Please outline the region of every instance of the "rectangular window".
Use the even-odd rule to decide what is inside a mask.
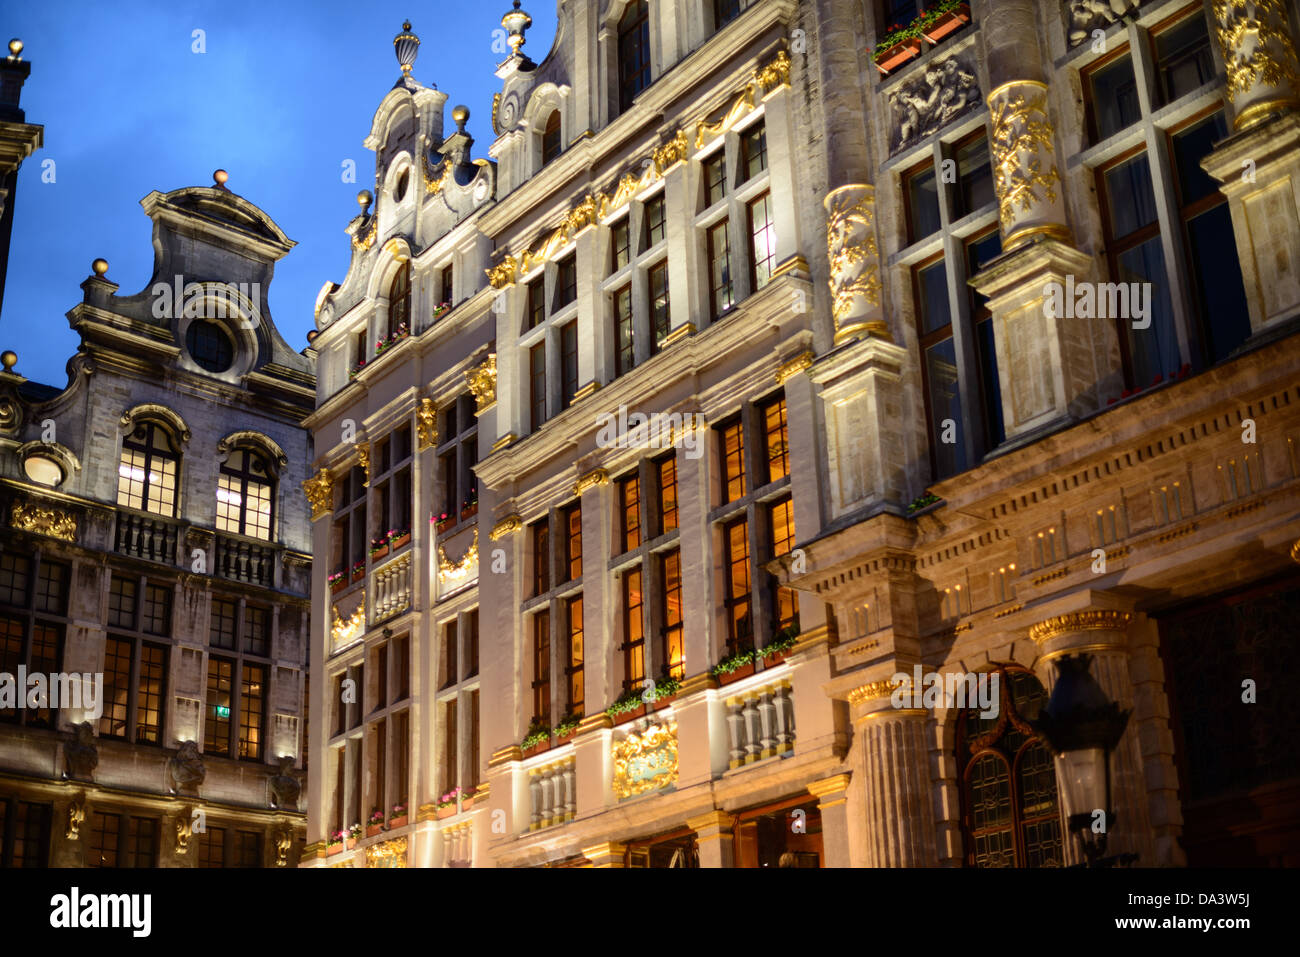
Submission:
[[[617,26],[618,32],[619,103],[621,113],[629,109],[638,94],[649,86],[651,79],[651,57],[649,23],[649,6],[642,0],[627,4]]]
[[[468,678],[478,674],[479,666],[479,611],[476,607],[467,614],[466,651],[465,655],[466,663],[464,677]]]
[[[622,553],[641,545],[639,509],[640,505],[639,486],[639,477],[634,473],[618,480],[618,500],[619,518],[618,527]]]
[[[394,715],[395,752],[396,760],[395,803],[406,804],[409,796],[409,749],[410,745],[409,722],[409,711],[403,710]],[[386,813],[391,809],[385,809]]]
[[[135,868],[151,868],[155,866],[158,846],[158,832],[159,822],[155,819],[143,818],[133,816],[129,818],[126,853],[126,865]]]
[[[239,735],[239,758],[258,759],[262,758],[263,727],[266,699],[266,667],[259,665],[244,663],[242,669]]]
[[[584,684],[584,644],[582,595],[578,595],[565,600],[565,613],[567,628],[567,713],[571,715],[584,714],[585,695]]]
[[[741,182],[747,182],[767,169],[767,155],[765,129],[765,124],[761,122],[740,134],[740,166],[742,174]]]
[[[132,641],[110,636],[106,639],[103,696],[103,711],[99,724],[99,736],[126,740],[128,732],[128,713],[131,678]]]
[[[560,331],[561,359],[561,409],[567,409],[571,404],[578,391],[579,366],[577,320],[564,325]]]
[[[744,463],[744,444],[742,423],[740,419],[718,426],[719,445],[722,469],[722,503],[726,503],[738,500],[746,494],[746,481]]]
[[[631,370],[634,365],[632,295],[630,284],[614,292],[613,299],[615,354],[615,375],[620,376]]]
[[[163,636],[170,634],[172,589],[162,586],[146,585],[143,609],[143,630],[151,634]]]
[[[651,327],[653,332],[652,349],[656,351],[661,348],[664,340],[670,332],[670,313],[667,260],[650,267],[647,273],[649,290],[651,321]]]
[[[553,311],[558,311],[576,301],[577,295],[577,276],[576,253],[566,257],[559,262],[556,269],[555,296]]]
[[[92,811],[89,832],[89,839],[85,861],[86,867],[115,868],[119,866],[118,847],[122,821],[119,814]]]
[[[544,424],[547,418],[545,342],[540,342],[529,349],[531,430],[536,430]]]
[[[68,566],[53,561],[43,560],[40,569],[35,600],[35,609],[40,612],[62,616],[66,613],[67,587],[69,572]]]
[[[722,200],[726,192],[725,161],[725,153],[720,149],[717,153],[703,161],[704,208],[709,208]]]
[[[524,331],[532,330],[542,324],[545,320],[544,281],[540,276],[527,285],[527,299]]]
[[[561,527],[564,533],[564,561],[566,576],[565,581],[572,581],[582,577],[582,521],[580,504],[575,504],[561,511]]]
[[[230,734],[233,700],[234,661],[210,656],[208,666],[207,693],[207,714],[205,724],[205,734],[204,753],[210,755],[230,756]]]
[[[958,146],[955,157],[958,179],[956,219],[975,212],[994,202],[996,198],[994,187],[991,158],[985,133],[981,130],[975,137]]]
[[[453,618],[446,623],[443,630],[443,676],[442,687],[446,688],[456,684],[458,673],[458,620]]]
[[[135,630],[136,624],[136,603],[137,581],[112,576],[110,589],[108,623],[112,627],[117,627]],[[25,576],[23,587],[25,592]]]
[[[202,868],[223,868],[225,864],[225,848],[226,828],[207,825],[206,830],[200,834],[195,835],[198,839],[198,866]],[[341,822],[338,829],[342,827]]]
[[[776,263],[776,243],[775,228],[772,216],[772,205],[770,193],[765,193],[748,204],[748,221],[751,240],[751,287],[754,292],[762,289],[771,279]]]
[[[678,528],[677,472],[675,455],[671,454],[655,463],[658,476],[659,500],[659,535]]]
[[[533,572],[533,596],[547,593],[551,588],[549,530],[548,520],[544,518],[529,526],[531,543]]]
[[[664,196],[662,192],[647,200],[643,206],[644,228],[644,242],[642,252],[649,250],[666,238],[666,209]]]
[[[675,549],[659,557],[659,576],[661,584],[661,600],[660,615],[662,623],[662,642],[660,650],[661,662],[671,677],[685,678],[682,592],[680,551]]]
[[[48,867],[52,817],[52,805],[20,801],[16,803],[16,817],[12,833],[13,844],[9,863],[14,867],[29,868],[43,868]]]
[[[761,408],[766,446],[765,451],[767,482],[771,483],[785,477],[790,472],[789,457],[789,441],[785,399],[781,397],[767,404]]]
[[[639,566],[627,571],[622,578],[622,594],[624,649],[624,691],[641,685],[645,676],[645,662],[642,573]]]
[[[448,263],[443,268],[441,272],[440,288],[441,294],[441,304],[449,306],[454,303],[454,264]]]
[[[544,609],[534,615],[532,620],[533,630],[533,709],[534,717],[550,725],[550,621],[549,612]]]
[[[970,299],[970,321],[975,331],[976,347],[979,368],[981,404],[983,414],[986,449],[994,449],[1005,440],[1002,400],[996,354],[992,314],[987,305],[987,297],[968,286]],[[999,231],[994,231],[967,244],[967,276],[974,276],[1001,254],[1001,241]]]
[[[952,329],[945,263],[942,259],[915,269],[918,321],[923,358],[923,372],[929,417],[932,463],[936,477],[946,477],[966,469],[965,446],[960,428],[963,421],[957,360]]]
[[[374,763],[374,783],[375,789],[372,799],[372,809],[377,810],[387,818],[387,722],[381,719],[371,725],[371,751]]]
[[[611,272],[616,272],[629,264],[630,260],[630,246],[629,219],[626,215],[611,227],[611,253],[612,257]]]
[[[136,743],[160,744],[162,739],[164,693],[167,665],[167,649],[162,646],[142,643],[136,700],[136,715],[135,738]]]
[[[408,635],[401,635],[393,639],[393,648],[395,675],[395,701],[403,701],[410,695],[410,639]]]
[[[236,856],[237,866],[241,868],[253,868],[261,866],[262,858],[261,852],[262,840],[260,833],[246,831],[236,831]]]
[[[792,504],[792,500],[788,497],[768,507],[768,517],[772,540],[772,557],[779,557],[788,553],[793,549],[795,542],[795,530]],[[776,628],[781,629],[791,626],[798,626],[798,600],[796,590],[777,585],[774,592]]]
[[[12,554],[0,554],[0,602],[15,606],[26,607],[31,564],[30,560],[23,556]],[[110,595],[110,610],[119,585],[131,587],[131,603],[125,607],[130,611],[134,609],[134,583],[113,577],[113,591]]]
[[[458,785],[458,729],[457,700],[454,698],[443,703],[443,733],[444,745],[442,774],[444,791],[449,792]]]
[[[269,609],[252,606],[246,606],[244,612],[242,646],[245,653],[266,657],[270,652],[269,642],[271,613]]]
[[[373,648],[372,653],[373,672],[375,675],[377,687],[376,692],[376,707],[381,708],[388,704],[388,648],[387,643],[381,643]]]
[[[706,230],[707,248],[709,271],[710,306],[712,318],[716,319],[734,305],[734,293],[731,275],[730,255],[728,229],[728,221],[724,219]]]
[[[726,559],[726,584],[724,603],[727,619],[727,649],[731,653],[753,645],[753,637],[751,606],[751,583],[749,563],[749,542],[746,518],[742,517],[723,526],[723,534]]]
[[[1137,87],[1131,56],[1126,52],[1121,56],[1107,61],[1084,75],[1084,86],[1089,102],[1089,121],[1094,143],[1100,142],[1136,123],[1140,115]]]
[[[236,643],[236,622],[238,605],[236,601],[214,598],[211,604],[209,638],[210,646],[235,651]]]
[[[470,710],[470,733],[467,787],[476,789],[480,783],[479,761],[480,747],[480,698],[478,689],[474,689],[469,692]]]
[[[938,182],[932,161],[927,162],[903,174],[903,189],[907,215],[909,243],[915,243],[931,235],[941,227]]]
[[[347,705],[343,699],[343,684],[346,674],[341,672],[333,677],[334,692],[332,697],[333,705],[336,714],[335,735],[340,734],[347,730]]]
[[[1213,79],[1215,70],[1205,16],[1200,8],[1167,29],[1154,34],[1156,69],[1159,78],[1163,104],[1167,104],[1199,88]]]

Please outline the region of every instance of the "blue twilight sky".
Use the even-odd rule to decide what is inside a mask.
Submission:
[[[32,72],[21,95],[28,122],[45,125],[44,146],[25,162],[19,175],[11,253],[0,324],[0,346],[18,352],[17,373],[63,388],[66,363],[79,344],[64,315],[79,301],[93,258],[103,256],[122,296],[141,291],[152,274],[151,222],[138,203],[150,191],[211,184],[215,168],[229,171],[229,188],[265,210],[297,245],[278,265],[269,292],[272,319],[294,350],[305,347],[316,297],[324,281],[343,281],[350,254],[344,227],[357,211],[356,192],[374,188],[374,154],[362,146],[377,105],[401,75],[391,43],[407,17],[422,42],[412,75],[448,94],[447,129],[453,129],[450,106],[467,104],[475,157],[487,157],[492,96],[501,86],[493,71],[505,54],[493,51],[494,34],[510,2],[267,0],[89,2],[85,0],[0,2],[0,42],[21,37]],[[549,49],[555,33],[555,0],[532,0],[523,7],[535,18],[524,50],[540,63]],[[345,159],[356,160],[356,183],[342,182]],[[204,30],[206,53],[193,53],[193,31]],[[43,161],[54,160],[53,183],[43,182]]]

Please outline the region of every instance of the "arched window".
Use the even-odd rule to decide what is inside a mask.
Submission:
[[[547,120],[542,137],[542,161],[544,166],[559,156],[562,150],[561,129],[561,117],[558,110],[552,112]]]
[[[962,828],[968,867],[1051,867],[1063,865],[1063,844],[1054,763],[1049,750],[1030,726],[1048,699],[1044,688],[1031,673],[1015,665],[997,668],[999,701],[996,716],[984,718],[979,707],[965,709],[958,717],[957,755],[961,786]]]
[[[117,505],[168,516],[175,516],[180,455],[174,439],[168,430],[153,422],[145,421],[137,424],[129,435],[124,439],[120,462]]]
[[[627,6],[618,24],[618,48],[619,104],[620,112],[626,111],[632,104],[634,98],[650,84],[651,72],[648,4],[647,0],[632,0]]]
[[[221,467],[218,481],[216,525],[218,531],[233,533],[270,541],[273,520],[274,484],[264,458],[254,451],[237,448]]]
[[[410,275],[410,263],[408,259],[401,264],[390,287],[388,310],[388,330],[386,338],[399,337],[410,330],[411,298]]]

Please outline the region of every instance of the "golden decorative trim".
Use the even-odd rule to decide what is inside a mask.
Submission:
[[[351,615],[345,620],[340,616],[337,605],[332,605],[333,621],[331,632],[332,643],[335,649],[359,636],[364,629],[365,623],[365,599],[363,594],[361,600]]]
[[[582,735],[594,730],[601,730],[613,727],[613,721],[611,717],[604,712],[600,712],[584,717],[579,723],[577,728],[574,733],[575,736]]]
[[[830,630],[828,625],[824,624],[801,632],[795,644],[790,650],[789,654],[794,655],[818,644],[827,642],[830,637]]]
[[[1297,100],[1284,98],[1253,104],[1245,108],[1234,118],[1233,132],[1240,132],[1260,122],[1275,113],[1296,109],[1298,104]]]
[[[1288,14],[1283,0],[1214,0],[1212,6],[1214,31],[1219,43],[1227,74],[1227,93],[1234,102],[1260,87],[1276,89],[1284,94],[1259,104],[1248,104],[1237,116],[1233,128],[1238,131],[1258,121],[1262,116],[1279,108],[1294,108],[1300,105],[1300,64],[1290,35]]]
[[[661,344],[661,349],[666,348],[678,342],[695,334],[696,328],[693,323],[687,322],[670,331]]]
[[[332,513],[333,503],[333,485],[331,472],[323,468],[317,472],[316,477],[310,477],[302,482],[301,486],[310,503],[312,511],[311,518],[313,522]]]
[[[65,831],[65,838],[70,841],[79,841],[81,827],[85,820],[85,806],[83,801],[78,800],[69,803],[67,814],[67,823]],[[178,849],[183,853],[183,848]],[[188,819],[186,823],[188,828]]]
[[[603,468],[596,468],[582,475],[576,482],[574,486],[574,494],[580,497],[587,489],[600,486],[609,482],[609,472]]]
[[[760,102],[781,88],[789,86],[791,61],[785,51],[781,49],[772,60],[753,71],[751,82],[744,87],[720,119],[712,123],[701,121],[696,124],[695,148],[702,148],[706,142],[729,130],[744,116],[755,109]]]
[[[370,216],[370,229],[363,235],[354,235],[352,239],[352,244],[355,250],[361,251],[368,250],[374,243],[377,237],[377,232],[378,218],[376,213]]]
[[[595,394],[600,389],[600,382],[593,380],[578,390],[574,395],[571,404],[579,401]]]
[[[1014,231],[1005,241],[1005,247],[1008,252],[1025,245],[1036,236],[1044,236],[1050,239],[1057,240],[1071,246],[1074,241],[1072,231],[1066,226],[1058,224],[1047,224],[1038,226],[1026,227]]]
[[[771,279],[775,279],[785,274],[796,270],[800,270],[806,273],[811,271],[808,262],[803,256],[797,254],[788,258],[777,266],[772,272]]]
[[[924,709],[916,709],[908,708],[896,709],[891,707],[871,712],[855,719],[855,723],[860,724],[870,720],[882,717],[917,718],[929,718],[929,712]]]
[[[497,366],[495,353],[489,355],[481,364],[465,373],[469,389],[474,396],[477,404],[476,415],[481,415],[491,407],[496,400]]]
[[[327,847],[327,842],[323,840],[307,844],[304,848],[299,860],[319,859],[326,857]]]
[[[408,867],[407,856],[408,841],[406,837],[402,836],[370,846],[365,849],[367,868],[404,868]]]
[[[848,699],[851,704],[856,705],[869,701],[881,699],[890,699],[897,688],[908,689],[911,685],[910,678],[896,683],[892,677],[867,683],[852,690],[848,693]]]
[[[827,242],[830,272],[829,284],[832,297],[832,313],[837,328],[864,303],[870,308],[880,306],[881,285],[874,217],[875,189],[870,184],[851,184],[829,191],[824,201],[827,217]]]
[[[1052,617],[1031,627],[1030,638],[1039,645],[1060,635],[1073,632],[1098,630],[1124,632],[1133,618],[1132,613],[1106,610],[1094,610],[1070,613]]]
[[[697,832],[706,831],[728,831],[735,826],[736,815],[720,809],[714,809],[707,812],[686,819],[685,824],[691,830]]]
[[[369,442],[362,442],[357,444],[357,452],[358,466],[363,469],[365,478],[364,477],[363,487],[369,487],[370,483],[370,446]]]
[[[463,578],[469,574],[470,566],[477,558],[477,551],[479,538],[477,526],[473,531],[472,542],[459,560],[453,561],[448,557],[443,544],[439,544],[437,549],[439,562],[438,579],[440,585],[446,584],[456,579]]]
[[[76,540],[77,521],[75,515],[68,511],[53,507],[42,506],[33,502],[15,502],[11,509],[11,524],[13,528],[71,542]]]
[[[679,130],[672,138],[652,151],[652,160],[655,171],[659,177],[663,177],[670,170],[679,164],[685,162],[688,148],[688,140],[684,130]]]
[[[514,761],[518,761],[522,759],[522,749],[516,744],[512,744],[496,750],[492,753],[488,764],[489,768],[497,767]]]
[[[1300,563],[1300,538],[1291,546],[1290,552],[1290,556],[1293,561]]]
[[[613,790],[620,800],[663,788],[676,782],[678,772],[677,721],[670,720],[651,724],[639,733],[631,733],[611,746],[614,765]]]
[[[1008,616],[1023,609],[1026,606],[1022,603],[1017,603],[995,613],[993,616],[996,619]]]
[[[887,342],[893,342],[888,324],[883,320],[870,320],[841,327],[836,333],[833,340],[833,345],[837,347],[864,335]]]
[[[490,453],[494,453],[508,446],[519,438],[515,433],[511,432],[500,437],[492,446]]]
[[[499,123],[499,109],[503,95],[499,91],[493,94],[493,101],[491,111],[491,124],[494,131],[499,134],[502,132]]]
[[[1032,583],[1036,586],[1057,579],[1064,577],[1070,572],[1070,564],[1064,563],[1058,568],[1054,570],[1032,578]]]
[[[719,687],[719,683],[709,672],[705,671],[682,679],[678,693],[678,698],[684,698],[702,691]]]
[[[1054,161],[1049,169],[1042,169],[1042,158],[1055,159],[1054,130],[1048,111],[1046,84],[1037,81],[1023,80],[1000,85],[988,98],[992,129],[990,143],[994,158],[995,186],[999,202],[1000,222],[1009,246],[1017,233],[1013,231],[1017,205],[1022,213],[1030,211],[1037,202],[1056,203],[1060,175]],[[1038,92],[1012,94],[1011,87],[1030,87]],[[1037,191],[1040,187],[1043,192],[1041,201]]]
[[[603,866],[595,863],[598,860],[603,859],[608,860],[617,858],[621,868],[621,861],[626,849],[626,845],[616,841],[607,841],[582,849],[582,856],[593,862],[593,866]]]
[[[1103,643],[1091,643],[1058,650],[1044,654],[1037,659],[1036,664],[1043,664],[1068,655],[1089,654],[1122,653],[1124,649],[1122,645]]]
[[[782,364],[778,369],[775,376],[777,384],[782,385],[789,379],[811,367],[814,360],[814,355],[812,351],[806,351]]]
[[[416,823],[423,823],[423,822],[437,819],[437,806],[436,802],[429,802],[419,806],[417,810]]]
[[[521,516],[516,513],[512,514],[498,521],[492,528],[489,534],[490,540],[495,542],[506,536],[514,533],[523,527]]]
[[[847,788],[850,781],[851,773],[842,773],[817,781],[812,782],[807,785],[807,790],[820,800],[829,795],[843,793]]]
[[[438,444],[437,417],[436,407],[432,398],[425,397],[421,399],[416,412],[416,427],[418,443],[418,450],[422,451],[434,447]]]

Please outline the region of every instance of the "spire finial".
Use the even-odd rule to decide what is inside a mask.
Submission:
[[[418,55],[418,48],[421,42],[419,38],[411,32],[411,23],[406,19],[403,23],[402,32],[394,40],[395,53],[404,76],[409,76],[413,65]]]
[[[503,16],[501,23],[508,33],[507,40],[511,48],[513,57],[520,55],[520,49],[525,43],[525,32],[532,24],[532,19],[526,12],[521,10],[520,0],[514,0],[512,10]]]

